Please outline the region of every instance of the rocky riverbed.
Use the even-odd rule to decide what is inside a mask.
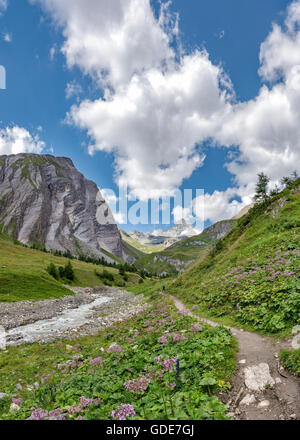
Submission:
[[[38,341],[45,342],[61,338],[71,339],[88,334],[95,334],[100,330],[111,325],[115,322],[124,320],[144,310],[148,307],[143,296],[136,296],[129,292],[114,288],[107,287],[95,289],[87,288],[72,288],[75,295],[54,300],[38,301],[27,301],[15,303],[0,303],[0,326],[3,326],[6,332],[6,345],[19,345],[26,342],[33,342]]]

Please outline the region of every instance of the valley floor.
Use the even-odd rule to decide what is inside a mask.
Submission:
[[[234,352],[222,361],[217,357],[222,355],[222,338],[229,338],[222,331],[220,324],[200,317],[193,313],[177,298],[166,295],[156,294],[156,299],[153,304],[143,296],[112,287],[105,288],[72,288],[75,295],[57,299],[36,302],[26,301],[16,303],[0,304],[0,323],[7,331],[7,345],[15,346],[25,344],[23,350],[20,346],[20,355],[25,356],[32,350],[50,351],[55,348],[50,344],[71,340],[73,345],[87,335],[100,335],[99,331],[107,329],[109,337],[116,329],[115,325],[126,325],[122,330],[130,352],[135,349],[130,343],[132,336],[130,332],[134,333],[132,341],[136,340],[141,348],[141,356],[147,344],[153,347],[149,353],[145,351],[145,357],[164,350],[171,355],[176,352],[185,354],[195,369],[199,368],[203,372],[208,371],[209,380],[220,385],[219,399],[226,405],[224,410],[212,407],[218,403],[212,403],[211,413],[214,418],[222,418],[227,416],[232,419],[243,420],[283,420],[300,419],[300,379],[288,373],[280,367],[279,354],[282,349],[296,349],[295,339],[278,340],[262,336],[235,328],[223,326],[238,342],[238,352],[236,356],[237,370],[231,381],[231,388],[223,389],[233,372]],[[212,334],[200,333],[197,345],[192,349],[193,331],[186,329],[179,324],[182,334],[177,332],[177,343],[170,343],[168,327],[166,332],[161,326],[168,325],[168,318],[175,327],[182,318],[186,325],[192,325],[187,320],[203,322],[205,328],[216,328],[216,335]],[[215,359],[210,367],[200,366],[204,358],[198,350],[211,350],[205,346],[206,338],[212,338],[216,345],[211,359]],[[217,380],[212,379],[214,362],[224,362],[224,369]],[[174,314],[162,310],[169,310],[167,304],[174,305],[179,312],[178,318]],[[157,310],[150,313],[148,308],[153,308],[160,297],[163,301]],[[142,326],[140,331],[131,329],[131,320],[137,323]],[[28,345],[28,342],[51,343],[42,346]],[[46,367],[57,360],[52,355],[46,362]],[[18,351],[19,347],[8,347],[7,356],[11,356],[10,349]],[[122,399],[123,391],[117,391],[116,400]],[[191,380],[194,386],[201,378],[194,376]],[[22,376],[23,363],[18,368],[18,375]],[[44,404],[45,409],[53,406],[50,401]],[[94,347],[99,336],[95,336],[95,340],[89,342]],[[74,375],[80,377],[80,370],[67,379],[71,380]],[[195,418],[210,418],[199,413]],[[135,367],[140,373],[140,360]],[[149,321],[145,327],[144,313]],[[211,397],[205,396],[205,401],[210,402]],[[96,358],[97,362],[103,363],[102,358]],[[66,381],[66,377],[61,377],[62,384]],[[71,395],[65,402],[72,402]],[[122,373],[117,380],[123,381]],[[159,406],[162,417],[164,410]],[[233,346],[229,339],[228,347]],[[1,356],[0,358],[0,377],[1,375]],[[99,418],[105,417],[99,412]],[[79,365],[85,366],[84,360]],[[161,318],[159,311],[162,307]],[[4,367],[5,372],[9,366]]]
[[[26,342],[46,342],[62,338],[72,338],[96,333],[118,321],[127,319],[148,307],[142,295],[136,296],[129,292],[111,287],[95,288],[85,288],[67,287],[76,294],[53,300],[33,301],[24,301],[12,303],[0,303],[0,324],[6,331],[6,345],[19,345]]]

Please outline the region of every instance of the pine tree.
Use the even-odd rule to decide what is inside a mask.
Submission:
[[[46,268],[48,269],[46,269],[50,276],[51,276],[57,280],[58,280],[59,276],[58,277],[58,272],[56,266],[52,263]]]
[[[255,188],[256,192],[254,197],[254,201],[257,203],[263,202],[267,200],[268,198],[268,190],[267,192],[268,183],[270,182],[270,178],[262,172],[258,174],[258,181]]]
[[[66,266],[65,266],[64,270],[64,274],[65,278],[71,281],[73,281],[75,277],[74,275],[74,271],[71,263],[70,260]]]

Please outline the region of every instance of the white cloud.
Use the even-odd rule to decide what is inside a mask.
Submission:
[[[222,126],[220,131],[216,136],[220,143],[227,145],[239,145],[240,155],[228,164],[229,171],[236,176],[236,184],[243,185],[253,182],[258,171],[263,171],[270,176],[274,182],[284,175],[290,174],[296,168],[300,168],[300,127],[299,123],[300,113],[300,66],[295,66],[288,75],[284,83],[277,84],[271,89],[264,86],[256,99],[236,106],[227,122]]]
[[[72,81],[67,84],[65,92],[67,100],[68,99],[69,99],[73,97],[73,96],[77,96],[81,94],[83,91],[83,90],[80,84],[79,85],[76,81]]]
[[[12,34],[10,33],[4,33],[3,36],[3,40],[8,43],[11,43],[12,41]]]
[[[13,126],[0,129],[0,155],[6,155],[24,153],[41,153],[45,147],[45,143],[39,139],[39,136],[30,134],[26,129],[18,126]]]
[[[50,60],[53,61],[55,57],[57,51],[56,46],[57,45],[55,45],[51,47],[49,52]]]
[[[281,77],[287,77],[293,68],[295,66],[300,64],[300,27],[300,1],[298,0],[290,4],[287,10],[284,29],[274,23],[272,31],[261,46],[260,55],[261,67],[259,71],[263,78],[269,81],[274,81]]]
[[[173,59],[174,53],[170,46],[170,42],[177,30],[176,21],[170,26],[171,16],[163,6],[160,19],[156,20],[152,11],[149,0],[116,0],[112,1],[102,0],[31,0],[32,3],[40,3],[45,9],[51,13],[55,22],[62,27],[65,40],[62,50],[66,57],[69,68],[77,65],[87,74],[91,74],[103,83],[107,81],[114,87],[126,83],[134,73],[143,71],[150,68],[157,67],[166,62]]]
[[[202,165],[205,158],[198,145],[209,139],[215,145],[236,146],[239,152],[235,158],[228,159],[227,169],[235,176],[235,188],[205,196],[206,208],[205,218],[214,221],[233,216],[244,206],[250,203],[257,172],[263,171],[270,175],[273,183],[300,165],[300,1],[293,2],[288,8],[284,28],[274,24],[270,34],[262,45],[260,53],[261,66],[259,73],[264,81],[282,81],[269,86],[264,85],[255,99],[242,103],[235,103],[231,84],[220,66],[213,65],[205,51],[196,51],[190,54],[175,50],[170,42],[178,37],[178,18],[170,13],[169,2],[163,4],[160,16],[156,19],[148,0],[85,0],[30,0],[36,3],[41,3],[62,29],[65,40],[62,50],[66,57],[69,68],[78,65],[83,72],[96,78],[96,83],[104,89],[104,97],[94,101],[86,100],[71,109],[67,120],[88,132],[91,142],[89,150],[92,155],[97,150],[113,153],[115,158],[116,180],[121,184],[127,183],[133,194],[142,199],[169,194]],[[232,198],[241,198],[243,202],[238,202]]]
[[[228,102],[229,91],[224,87],[220,88],[220,84],[226,81],[221,69],[211,63],[206,52],[196,52],[190,56],[184,56],[176,68],[169,68],[166,72],[156,69],[149,70],[142,75],[135,75],[127,86],[113,94],[108,94],[105,99],[94,101],[85,101],[79,106],[73,106],[68,119],[88,132],[92,140],[90,152],[97,150],[115,153],[117,177],[120,184],[127,183],[135,195],[142,199],[151,196],[168,194],[181,185],[183,179],[189,178],[193,172],[202,165],[204,157],[196,148],[197,144],[210,137],[230,109]]]
[[[174,208],[172,212],[172,213],[174,217],[174,222],[177,224],[181,223],[183,219],[189,222],[193,223],[194,221],[194,219],[192,217],[192,209],[187,207],[183,208],[183,207],[179,205],[175,207]]]
[[[8,0],[0,0],[0,16],[3,15],[3,14],[6,10],[8,6]]]
[[[196,216],[199,217],[204,214],[204,221],[210,220],[213,223],[225,219],[231,219],[240,212],[242,208],[252,203],[252,196],[254,193],[254,184],[250,184],[239,188],[229,188],[225,191],[216,191],[212,194],[205,194],[194,199],[193,205],[193,209]],[[237,198],[242,200],[240,201],[236,200]]]

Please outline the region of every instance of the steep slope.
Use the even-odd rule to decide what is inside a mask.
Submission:
[[[169,292],[191,303],[198,304],[202,313],[211,316],[225,318],[261,331],[274,332],[286,331],[299,323],[300,297],[300,180],[298,179],[293,185],[268,201],[251,209],[248,214],[241,218],[231,232],[218,242],[206,258],[192,266],[169,287]]]
[[[225,236],[233,227],[237,222],[234,220],[226,220],[217,223],[205,229],[201,234],[188,238],[179,241],[162,251],[149,255],[145,255],[139,258],[135,263],[138,267],[143,265],[148,271],[160,274],[174,274],[177,272],[183,272],[187,267],[200,258],[204,256],[217,241],[220,238]]]
[[[73,281],[61,279],[57,280],[50,276],[46,269],[50,263],[55,264],[57,268],[65,266],[69,260],[63,257],[57,256],[37,250],[28,248],[23,245],[16,245],[7,235],[0,232],[0,303],[5,302],[15,302],[25,300],[39,300],[54,299],[74,294],[64,286],[65,282],[72,286],[83,287],[100,287],[107,283],[107,279],[100,276],[104,270],[115,278],[109,283],[120,287],[125,285],[123,277],[119,273],[119,269],[112,267],[104,267],[100,265],[96,265],[73,259],[71,263],[74,270],[75,279]],[[128,283],[133,284],[138,283],[140,278],[137,274],[127,273]]]
[[[15,239],[25,244],[36,244],[44,246],[49,250],[69,251],[74,255],[82,253],[111,260],[110,254],[120,258],[126,258],[121,237],[110,210],[102,196],[96,184],[86,179],[74,166],[71,160],[67,158],[59,158],[48,155],[20,154],[8,156],[0,156],[0,221],[1,229]]]

